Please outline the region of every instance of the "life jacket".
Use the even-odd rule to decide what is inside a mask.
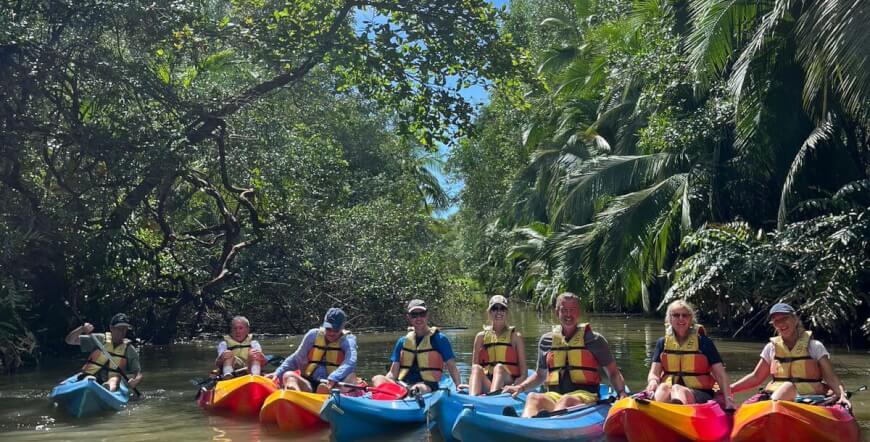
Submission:
[[[585,345],[585,334],[587,330],[591,332],[591,326],[587,323],[581,323],[578,327],[573,337],[567,342],[562,334],[561,326],[555,326],[552,331],[552,342],[551,349],[547,352],[546,357],[548,372],[546,383],[548,390],[564,394],[572,391],[581,390],[597,391],[600,383],[599,364],[592,353]],[[567,375],[571,385],[571,390],[566,390],[565,384],[562,380]]]
[[[106,332],[104,346],[107,353],[112,356],[112,360],[116,364],[112,365],[101,350],[97,349],[91,352],[86,362],[82,368],[82,372],[91,375],[97,376],[105,369],[107,373],[107,378],[120,377],[119,369],[113,368],[117,365],[123,371],[126,367],[126,349],[130,341],[125,339],[118,345],[113,344],[111,332]]]
[[[400,354],[400,370],[398,379],[403,380],[408,374],[415,363],[422,379],[428,382],[438,382],[442,378],[444,361],[440,353],[432,347],[430,338],[440,331],[435,327],[431,327],[428,331],[427,335],[423,337],[419,344],[415,345],[416,341],[415,333],[412,327],[406,336]]]
[[[350,332],[344,329],[342,335],[336,342],[326,343],[325,328],[320,328],[317,333],[313,347],[309,350],[307,358],[309,361],[304,370],[304,376],[311,377],[319,365],[325,365],[326,371],[328,375],[335,371],[343,362],[345,357],[345,353],[341,348],[341,340]]]
[[[774,346],[775,350],[774,360],[770,363],[770,372],[774,379],[764,389],[771,394],[784,382],[792,382],[797,389],[798,393],[804,395],[825,394],[827,388],[822,382],[822,375],[819,363],[811,358],[808,349],[812,333],[807,330],[797,341],[791,351],[787,348],[781,336],[777,336],[770,339]]]
[[[515,332],[515,327],[509,327],[501,335],[497,335],[491,326],[484,327],[483,345],[478,354],[478,360],[487,375],[491,375],[494,367],[498,364],[503,364],[514,378],[518,377],[520,373],[519,369],[517,352],[511,341]]]
[[[232,351],[235,357],[234,362],[234,367],[239,368],[246,367],[248,362],[248,358],[252,340],[252,335],[248,334],[242,342],[235,341],[230,335],[225,335],[223,338],[227,345],[227,350]]]
[[[704,327],[698,323],[689,329],[689,334],[685,342],[681,346],[672,330],[666,333],[663,350],[661,354],[661,361],[664,383],[684,385],[689,388],[701,390],[711,390],[718,389],[717,384],[710,372],[710,365],[708,359],[700,350],[700,336],[706,336]]]

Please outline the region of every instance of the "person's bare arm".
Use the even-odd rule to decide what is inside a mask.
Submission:
[[[625,391],[625,383],[624,378],[615,361],[612,361],[611,363],[604,367],[610,381],[610,383],[616,391],[618,396],[620,399],[626,397],[627,395]]]
[[[516,332],[513,338],[513,344],[517,354],[519,371],[519,376],[514,380],[514,384],[518,385],[527,379],[528,368],[526,360],[525,349],[524,342],[520,333]]]
[[[88,335],[93,331],[94,327],[92,324],[86,322],[82,326],[78,327],[70,332],[65,338],[65,342],[70,345],[81,345],[80,337],[83,335]]]
[[[770,365],[765,359],[761,358],[753,371],[742,378],[730,386],[731,393],[736,393],[754,388],[766,380],[770,371]]]

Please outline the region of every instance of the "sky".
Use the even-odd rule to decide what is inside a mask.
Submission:
[[[482,86],[476,85],[460,91],[463,97],[476,108],[480,108],[489,102],[489,95]],[[455,178],[451,179],[446,176],[440,171],[433,171],[441,184],[451,197],[457,196],[465,184]],[[458,211],[459,206],[455,204],[445,210],[436,212],[435,215],[438,218],[446,218]],[[446,145],[440,145],[438,152],[439,156],[445,163],[449,155],[450,146]],[[510,0],[489,0],[496,8],[506,7]]]

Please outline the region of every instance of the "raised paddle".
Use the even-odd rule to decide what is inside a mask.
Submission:
[[[124,371],[112,358],[100,340],[94,337],[92,340],[95,344],[97,348],[102,354],[108,360],[111,367],[118,372],[127,384],[131,387],[138,398],[142,398],[143,395],[141,393],[136,387],[130,386],[130,382],[129,378]]]

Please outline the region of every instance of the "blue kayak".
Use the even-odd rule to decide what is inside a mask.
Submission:
[[[437,398],[432,408],[432,415],[443,438],[447,441],[455,440],[452,436],[452,429],[462,409],[467,405],[473,405],[478,412],[501,414],[505,407],[509,406],[521,413],[527,393],[521,393],[516,399],[508,394],[470,396],[464,391],[460,392],[449,390],[442,390],[435,393],[441,398]],[[534,371],[530,369],[527,376],[533,375]]]
[[[460,413],[452,429],[452,437],[462,441],[492,441],[503,442],[536,440],[547,441],[559,441],[566,440],[579,441],[604,440],[603,428],[611,403],[607,402],[575,407],[567,413],[545,418],[527,418],[503,416],[500,411],[488,412],[477,410],[475,405],[467,404]],[[610,396],[607,385],[602,384],[599,395],[604,399]]]
[[[74,375],[53,388],[49,397],[56,403],[62,407],[73,417],[84,417],[107,411],[117,411],[125,408],[129,400],[129,391],[125,382],[121,382],[117,391],[111,392],[91,378],[78,380],[78,375]]]
[[[397,400],[374,400],[368,395],[360,397],[351,397],[334,394],[325,402],[320,412],[320,417],[331,425],[333,439],[337,441],[350,441],[374,437],[393,432],[415,428],[427,422],[427,413],[429,409],[441,396],[438,391],[422,395],[420,399],[412,398]],[[442,388],[456,390],[449,376],[444,376],[441,381]]]

